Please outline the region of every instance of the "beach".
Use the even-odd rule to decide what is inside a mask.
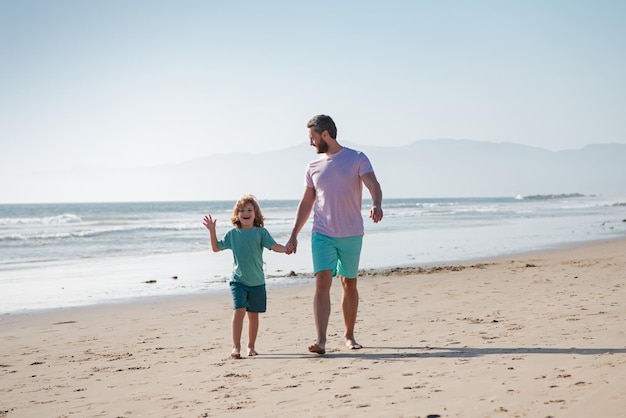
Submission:
[[[268,311],[260,316],[260,331],[256,346],[259,356],[230,360],[230,294],[162,297],[133,302],[47,310],[0,316],[0,417],[208,417],[221,416],[324,417],[365,416],[430,417],[621,417],[626,409],[626,238],[588,242],[558,249],[438,265],[365,270],[359,279],[360,303],[356,334],[362,350],[350,350],[344,346],[340,305],[341,285],[335,280],[332,290],[333,301],[326,355],[308,354],[307,347],[313,340],[312,283],[268,289]]]

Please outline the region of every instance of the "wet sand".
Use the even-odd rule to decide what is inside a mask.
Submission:
[[[256,357],[230,360],[230,295],[181,297],[131,303],[53,310],[29,314],[0,315],[0,417],[138,417],[287,416],[502,417],[620,417],[626,409],[626,238],[535,253],[441,266],[369,270],[359,279],[361,301],[356,337],[365,348],[351,351],[344,346],[339,282],[332,284],[333,305],[325,356],[308,353],[307,346],[313,341],[312,284],[273,289],[268,293],[268,312],[261,315]]]

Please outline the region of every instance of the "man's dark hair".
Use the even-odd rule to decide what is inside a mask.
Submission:
[[[313,128],[314,132],[321,133],[326,130],[331,138],[336,139],[337,135],[337,130],[336,126],[334,122],[330,116],[321,114],[322,115],[317,115],[310,119],[307,123],[307,128]]]

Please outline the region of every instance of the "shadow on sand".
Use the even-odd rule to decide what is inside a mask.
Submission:
[[[409,358],[471,358],[492,355],[537,355],[554,354],[583,355],[626,354],[626,348],[526,348],[522,347],[514,348],[498,348],[494,347],[486,348],[458,347],[433,347],[429,346],[419,347],[387,347],[380,346],[376,347],[365,347],[359,350],[333,351],[328,351],[323,355],[295,353],[276,353],[264,354],[259,357],[270,359],[305,358],[357,358],[365,360],[401,360]]]

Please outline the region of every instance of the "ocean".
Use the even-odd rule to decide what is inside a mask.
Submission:
[[[234,201],[208,201],[202,202],[85,203],[41,204],[0,204],[0,314],[12,313],[176,295],[227,293],[232,257],[230,251],[215,253],[211,252],[208,233],[202,224],[203,217],[209,213],[218,220],[218,235],[222,236],[229,228]],[[626,197],[561,195],[551,196],[477,198],[430,198],[384,199],[384,220],[375,225],[368,219],[369,201],[364,201],[365,236],[361,262],[362,269],[380,269],[399,266],[422,266],[512,254],[593,240],[626,236]],[[298,253],[291,255],[264,252],[268,289],[312,280],[308,224],[299,236]],[[277,241],[284,244],[289,237],[298,200],[260,200],[265,225]]]

